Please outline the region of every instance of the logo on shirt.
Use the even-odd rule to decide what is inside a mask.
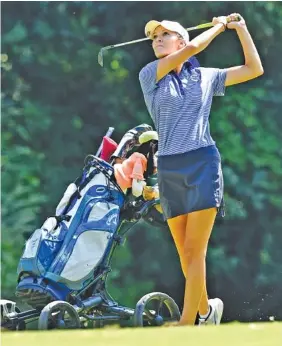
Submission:
[[[198,82],[200,78],[198,77],[200,77],[198,73],[197,72],[193,70],[190,76],[190,79],[195,82]]]

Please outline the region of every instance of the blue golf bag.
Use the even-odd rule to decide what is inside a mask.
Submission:
[[[41,228],[37,229],[26,242],[24,250],[19,262],[17,271],[18,275],[18,285],[15,293],[23,301],[36,308],[41,307],[53,300],[68,300],[68,296],[73,292],[82,289],[93,277],[94,272],[110,250],[113,241],[113,237],[119,225],[120,210],[124,202],[124,195],[115,181],[113,167],[106,162],[94,156],[90,155],[81,175],[75,182],[69,185],[56,209],[56,214],[45,221]]]

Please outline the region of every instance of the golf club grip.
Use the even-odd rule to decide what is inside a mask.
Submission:
[[[185,29],[188,31],[190,31],[200,29],[208,28],[213,26],[212,22],[208,22],[208,23],[201,24],[193,27],[187,28]],[[241,19],[241,17],[239,16],[237,16],[236,21],[240,21]],[[230,20],[226,22],[228,23],[232,22],[230,21]]]
[[[193,27],[187,28],[186,27],[186,31],[190,31],[200,29],[211,27],[213,26],[212,22],[208,22],[210,23],[201,24]]]

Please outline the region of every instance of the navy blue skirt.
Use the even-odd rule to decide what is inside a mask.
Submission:
[[[223,179],[220,154],[216,146],[211,146],[205,147],[182,154],[163,156],[158,157],[158,181],[160,196],[160,200],[165,218],[167,219],[192,212],[216,207],[222,217],[224,216],[223,187]]]

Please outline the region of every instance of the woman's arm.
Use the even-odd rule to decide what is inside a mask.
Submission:
[[[227,25],[227,29],[234,29],[236,30],[243,49],[245,60],[245,65],[232,67],[226,69],[227,73],[226,77],[225,86],[228,86],[244,82],[255,78],[263,74],[264,71],[261,62],[260,58],[254,43],[250,34],[246,26],[245,22],[243,18],[238,22],[233,22],[233,16],[238,16],[238,14],[233,14],[228,17],[232,22]]]
[[[206,48],[212,41],[218,35],[225,30],[226,20],[227,17],[218,17],[213,19],[214,27],[206,31],[195,38],[184,47],[181,49],[163,58],[159,59],[158,63],[157,74],[157,81],[158,81],[171,71],[184,62],[193,55],[197,54]]]

